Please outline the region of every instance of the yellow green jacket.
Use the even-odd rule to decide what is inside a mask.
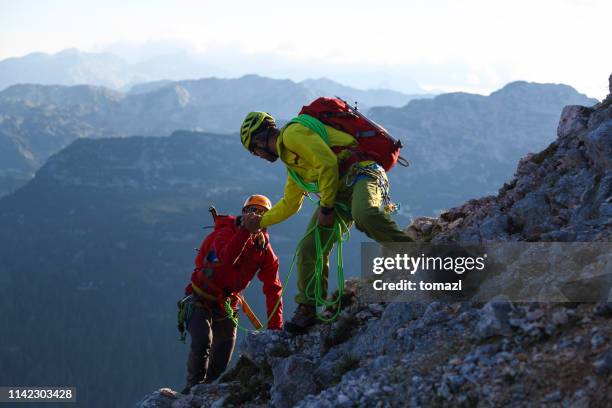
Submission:
[[[277,151],[280,159],[288,167],[294,170],[305,183],[318,182],[321,206],[328,207],[334,206],[339,186],[339,174],[338,157],[317,133],[298,123],[294,123],[282,129],[276,143]],[[265,227],[282,222],[300,210],[305,195],[304,191],[288,175],[283,196],[262,218],[260,225]],[[329,126],[325,125],[329,138],[331,147],[357,145],[355,138],[348,134]],[[338,155],[346,154],[349,152],[343,152]]]

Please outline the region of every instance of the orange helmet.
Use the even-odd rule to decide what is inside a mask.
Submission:
[[[263,207],[267,209],[265,210],[270,210],[272,207],[271,201],[266,197],[267,196],[255,194],[248,197],[245,202],[244,201],[243,208],[244,208],[251,205],[258,205]]]

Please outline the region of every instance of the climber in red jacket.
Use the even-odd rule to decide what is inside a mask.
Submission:
[[[195,269],[192,275],[191,282],[186,288],[186,295],[193,295],[194,302],[191,315],[187,323],[187,328],[192,340],[187,366],[188,373],[186,386],[182,393],[186,395],[194,384],[204,382],[208,383],[217,379],[226,368],[234,349],[236,337],[236,326],[225,310],[225,305],[228,300],[236,313],[242,297],[241,293],[249,284],[256,274],[263,283],[263,290],[266,300],[269,329],[280,330],[283,324],[281,295],[282,285],[278,276],[279,262],[270,244],[267,230],[261,229],[254,233],[249,232],[260,216],[271,208],[271,202],[267,197],[260,195],[252,195],[244,203],[241,216],[237,217],[216,215],[214,231],[205,238],[195,260]]]

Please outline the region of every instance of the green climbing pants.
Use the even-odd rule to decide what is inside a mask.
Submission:
[[[413,242],[412,238],[400,229],[387,213],[383,209],[384,192],[378,179],[367,176],[360,176],[352,187],[338,193],[336,200],[351,210],[350,214],[336,207],[335,216],[342,220],[342,234],[346,233],[345,228],[350,228],[353,222],[356,224],[357,229],[363,232],[372,239],[378,242]],[[296,303],[314,305],[315,291],[314,284],[307,288],[309,282],[315,273],[316,253],[315,235],[312,233],[305,237],[299,250],[297,263],[298,273],[298,293],[295,298]],[[327,293],[329,266],[329,256],[335,241],[329,239],[333,232],[332,228],[320,227],[323,260],[322,279],[322,293]],[[310,231],[318,223],[318,207],[313,214],[306,231]],[[387,181],[385,172],[381,170],[380,177]]]

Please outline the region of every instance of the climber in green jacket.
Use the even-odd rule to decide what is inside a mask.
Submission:
[[[278,130],[272,116],[264,112],[249,112],[242,125],[240,133],[242,145],[251,153],[272,163],[280,158],[289,171],[295,172],[300,179],[307,183],[318,182],[320,202],[311,219],[307,231],[317,224],[321,227],[321,243],[328,243],[323,248],[322,292],[326,293],[329,268],[329,256],[334,242],[328,239],[332,231],[329,227],[333,226],[335,217],[339,218],[344,233],[354,222],[359,230],[378,242],[412,242],[412,238],[400,229],[390,217],[386,208],[390,202],[388,192],[388,180],[384,169],[372,160],[354,163],[345,174],[341,174],[339,164],[349,154],[348,149],[335,153],[331,149],[337,146],[353,146],[358,143],[353,136],[324,124],[329,138],[329,145],[315,131],[299,123],[291,123]],[[312,234],[305,237],[298,254],[298,293],[295,300],[299,305],[292,319],[284,325],[289,332],[302,332],[317,322],[314,299],[313,286],[306,287],[315,270],[316,252],[315,238]],[[260,218],[256,228],[263,228],[282,222],[299,211],[306,194],[294,177],[288,176],[282,198]]]

